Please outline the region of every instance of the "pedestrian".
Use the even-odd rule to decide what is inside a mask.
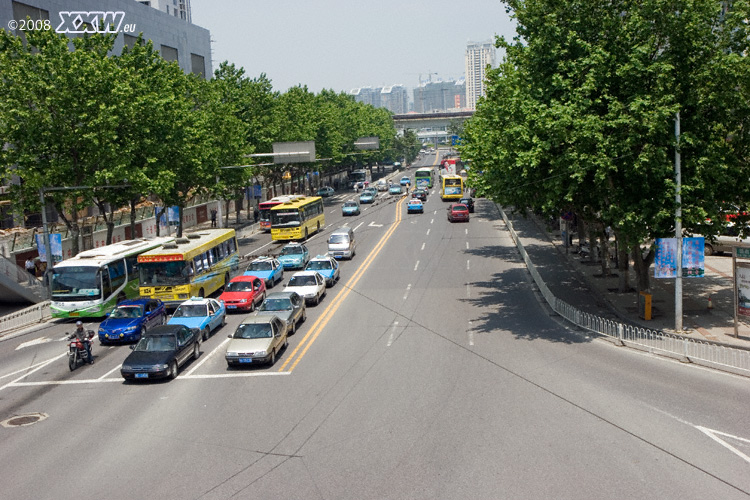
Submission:
[[[258,223],[259,219],[259,211],[257,207],[253,207],[253,214],[254,222],[257,223]]]
[[[33,260],[30,256],[29,258],[26,259],[24,268],[25,267],[26,271],[30,274],[30,278],[36,279],[36,266]]]
[[[215,209],[211,209],[211,228],[216,227],[217,219],[217,210]]]

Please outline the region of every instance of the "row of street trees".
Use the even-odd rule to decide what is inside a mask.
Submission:
[[[69,39],[52,31],[26,32],[24,39],[0,29],[0,140],[5,146],[0,152],[3,177],[17,176],[22,182],[13,186],[10,198],[17,213],[39,212],[39,188],[82,186],[85,190],[48,192],[47,200],[53,204],[72,235],[76,254],[82,208],[97,205],[108,224],[107,243],[111,242],[115,209],[131,205],[131,227],[135,224],[135,206],[147,196],[154,196],[165,206],[180,206],[180,221],[183,207],[190,196],[205,193],[225,199],[242,199],[244,187],[262,176],[268,184],[279,181],[285,166],[226,169],[220,167],[248,164],[246,154],[271,152],[273,141],[315,141],[318,157],[331,160],[298,166],[299,173],[305,169],[322,171],[358,162],[371,162],[395,158],[395,130],[389,111],[358,103],[345,94],[326,90],[316,94],[301,85],[282,93],[275,90],[265,74],[249,79],[242,68],[223,62],[210,80],[184,73],[176,62],[166,62],[149,42],[140,41],[113,56],[114,35],[98,35]],[[380,136],[381,150],[355,155],[354,140],[364,136]]]
[[[707,220],[723,222],[726,211],[747,209],[750,198],[750,62],[748,54],[750,8],[747,1],[687,0],[505,0],[518,25],[516,39],[496,42],[507,52],[503,64],[488,73],[488,91],[466,128],[462,153],[474,163],[470,176],[480,192],[503,204],[555,216],[572,210],[601,236],[608,227],[614,231],[620,251],[620,290],[628,290],[628,255],[634,262],[640,291],[649,288],[648,269],[654,258],[653,238],[674,236],[676,184],[674,166],[675,148],[680,148],[682,163],[682,224],[686,233],[716,234],[717,226],[706,224]],[[678,144],[675,137],[675,117],[679,112],[682,134]]]

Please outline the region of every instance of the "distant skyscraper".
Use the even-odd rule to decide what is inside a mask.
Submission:
[[[487,66],[495,67],[495,45],[490,41],[485,42],[469,42],[467,46],[465,57],[466,99],[466,105],[470,110],[475,110],[479,97],[484,96],[486,91],[485,75]]]
[[[409,102],[407,89],[402,85],[392,85],[394,86],[371,88],[373,87],[365,87],[352,89],[349,94],[353,96],[356,102],[360,102],[371,105],[375,107],[384,107],[397,114],[405,113],[409,111]]]
[[[458,81],[449,81],[425,82],[413,90],[414,102],[414,111],[418,113],[426,113],[466,107],[466,102],[465,98],[466,94],[465,81],[462,79]]]
[[[137,0],[138,2],[146,5],[188,22],[192,24],[190,4],[190,0]]]

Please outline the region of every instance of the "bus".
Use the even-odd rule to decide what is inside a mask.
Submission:
[[[364,187],[365,183],[369,183],[372,182],[371,175],[371,171],[368,169],[362,169],[358,170],[354,170],[348,174],[349,180],[349,184],[352,189],[356,184],[359,188]]]
[[[73,257],[57,264],[52,268],[51,283],[51,300],[50,305],[51,315],[56,318],[102,317],[112,311],[117,303],[123,300],[138,297],[139,290],[138,285],[137,257],[141,254],[175,240],[169,237],[162,237],[153,239],[138,239],[125,241],[84,251]]]
[[[278,196],[264,202],[259,203],[258,207],[259,211],[259,218],[260,228],[265,232],[271,232],[271,210],[273,207],[290,200],[296,199],[299,195],[285,195],[283,196]]]
[[[433,187],[433,169],[430,167],[424,167],[418,168],[415,172],[415,184],[416,188],[429,189]]]
[[[464,194],[464,186],[463,177],[456,175],[441,175],[441,189],[440,193],[442,201],[451,200],[460,200]]]
[[[206,297],[226,285],[239,272],[239,261],[238,246],[234,229],[211,229],[191,233],[138,256],[138,263],[141,297],[160,299],[169,307],[174,307],[193,296]]]
[[[464,168],[461,159],[457,157],[445,158],[441,164],[442,169],[440,174],[447,175],[456,175]]]
[[[271,234],[272,240],[296,240],[307,239],[309,235],[319,231],[325,224],[324,206],[321,197],[307,197],[301,196],[296,199],[278,205],[271,209]]]

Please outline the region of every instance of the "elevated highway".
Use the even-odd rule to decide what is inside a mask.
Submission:
[[[397,114],[393,115],[393,121],[398,133],[402,133],[407,129],[418,130],[417,134],[420,139],[439,141],[447,138],[448,134],[447,129],[450,123],[455,121],[462,123],[473,115],[475,111],[458,111],[456,112],[422,113],[417,113]]]

